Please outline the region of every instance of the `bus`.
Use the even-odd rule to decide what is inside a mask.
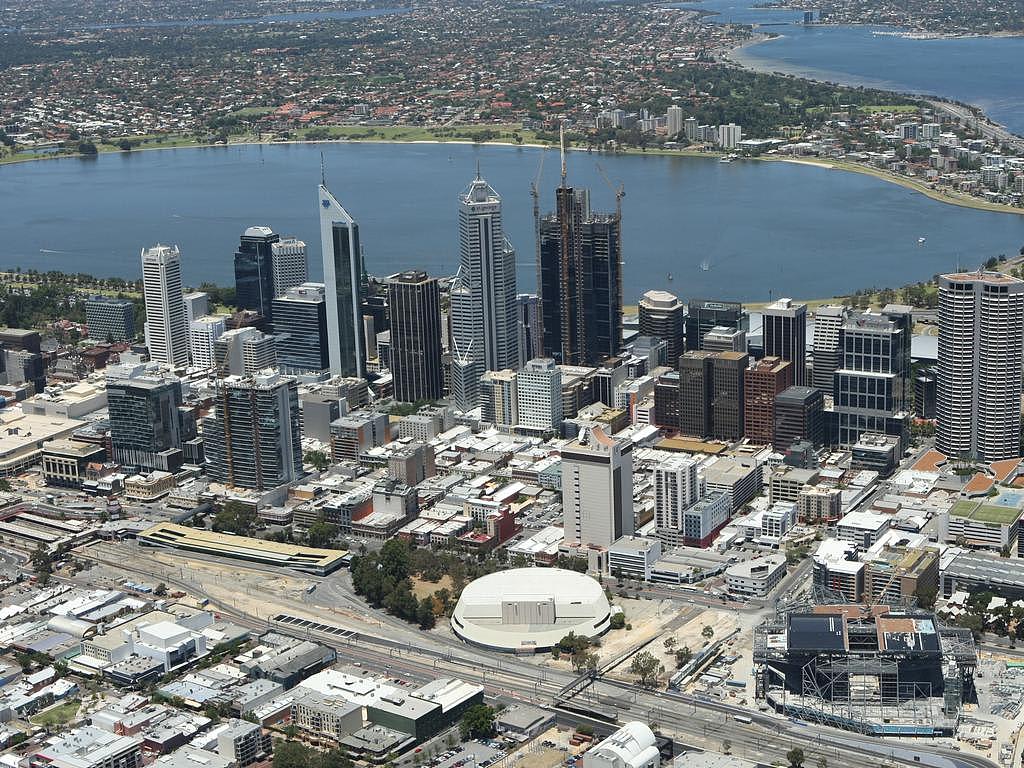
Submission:
[[[752,718],[748,716],[742,715],[733,715],[733,720],[740,723],[747,724],[752,724]]]

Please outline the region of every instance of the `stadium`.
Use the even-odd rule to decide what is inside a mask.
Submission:
[[[931,613],[882,605],[836,604],[781,608],[775,616],[754,630],[755,696],[780,712],[806,720],[867,734],[894,736],[924,736],[949,735],[955,731],[963,703],[973,695],[973,678],[978,659],[970,630],[941,626]]]
[[[554,568],[522,568],[503,571],[482,577],[470,583],[463,591],[451,619],[452,630],[466,642],[493,650],[518,653],[530,653],[548,650],[570,632],[590,638],[600,636],[609,629],[611,610],[601,585],[589,576],[572,571]]]

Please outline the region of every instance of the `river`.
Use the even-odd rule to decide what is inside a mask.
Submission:
[[[457,195],[472,179],[478,158],[484,175],[504,197],[506,231],[518,253],[521,290],[534,284],[534,240],[529,187],[545,154],[542,207],[551,208],[557,179],[557,154],[529,148],[465,145],[332,143],[180,149],[103,154],[94,159],[66,158],[0,166],[0,267],[68,271],[138,279],[140,248],[159,242],[180,244],[185,282],[232,284],[232,256],[242,230],[252,225],[268,225],[283,235],[296,235],[309,242],[311,275],[320,278],[317,194],[321,151],[325,153],[329,186],[360,222],[368,270],[379,276],[417,266],[437,275],[452,274],[457,266]],[[785,294],[803,298],[825,297],[874,286],[895,286],[923,279],[958,266],[975,266],[990,256],[1015,254],[1024,244],[1024,217],[955,207],[868,176],[780,162],[739,161],[725,165],[713,159],[626,155],[599,158],[611,181],[625,183],[624,215],[625,295],[631,303],[647,288],[668,288],[683,296],[758,301]],[[570,182],[591,187],[595,209],[612,209],[615,196],[599,175],[596,156],[574,151],[569,160]]]
[[[890,28],[861,26],[802,25],[802,11],[752,8],[753,0],[707,0],[703,2],[681,4],[676,7],[697,8],[716,13],[714,21],[762,25],[761,32],[779,34],[777,38],[744,48],[736,53],[735,60],[753,69],[780,72],[852,85],[860,85],[939,96],[980,106],[991,119],[1024,136],[1024,90],[1021,86],[1020,66],[1024,59],[1024,37],[972,37],[941,39],[913,39],[877,33],[895,31]]]

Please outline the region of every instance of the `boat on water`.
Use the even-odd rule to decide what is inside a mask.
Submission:
[[[738,155],[731,153],[720,158],[719,161],[721,163],[731,163],[737,159],[738,159]]]
[[[672,282],[674,278],[673,277],[672,273],[668,273],[667,276],[667,280],[670,282]]]
[[[926,241],[926,238],[922,236],[923,237],[919,237],[917,241],[919,245],[923,245]]]

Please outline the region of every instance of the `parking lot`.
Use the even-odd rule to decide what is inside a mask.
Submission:
[[[504,756],[504,752],[498,748],[474,741],[471,741],[453,748],[432,761],[425,764],[434,768],[485,768]]]

